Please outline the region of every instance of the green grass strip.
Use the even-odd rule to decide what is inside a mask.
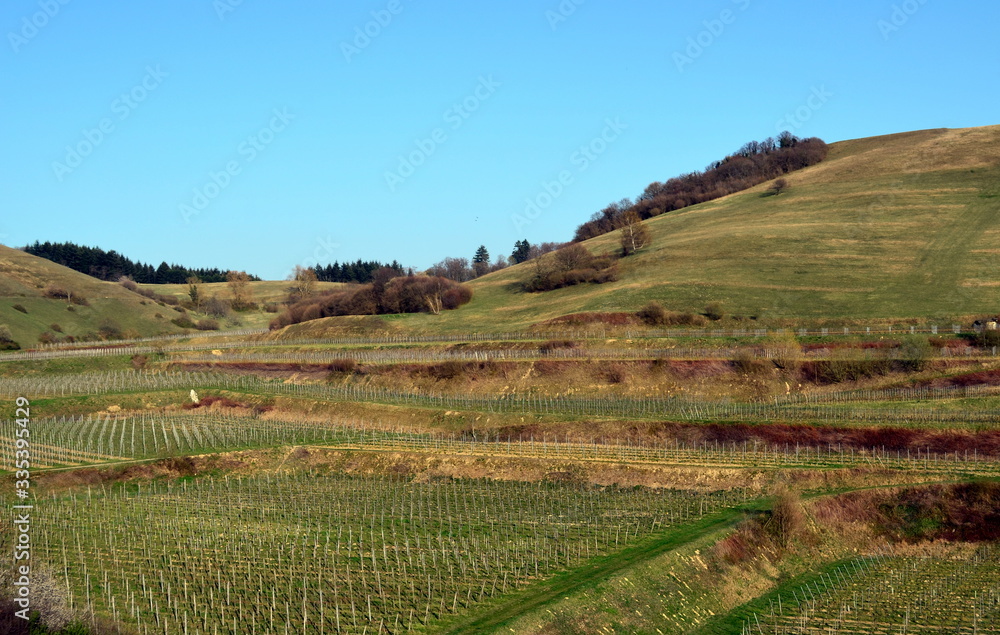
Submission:
[[[741,505],[708,515],[696,521],[641,542],[610,555],[594,558],[584,565],[556,575],[549,579],[532,584],[518,591],[505,595],[499,602],[487,604],[470,615],[459,616],[442,621],[432,630],[443,633],[482,633],[494,630],[546,604],[594,585],[615,574],[655,557],[697,540],[718,529],[734,525],[750,512],[757,511],[762,501],[749,501]]]

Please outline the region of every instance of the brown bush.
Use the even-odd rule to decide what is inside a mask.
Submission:
[[[637,317],[649,326],[661,326],[666,323],[667,313],[666,309],[659,303],[655,301],[651,301],[636,313]]]
[[[739,350],[733,357],[730,362],[734,370],[739,373],[745,375],[753,375],[762,374],[769,370],[771,364],[764,360],[755,357],[751,352],[744,350]]]
[[[725,313],[721,304],[722,303],[714,302],[707,305],[704,310],[703,315],[708,319],[712,321],[717,321],[721,320],[725,317]]]
[[[620,384],[625,382],[627,378],[627,369],[621,364],[610,364],[603,367],[601,373],[605,381],[611,384]]]
[[[578,342],[571,340],[549,340],[542,343],[539,347],[539,351],[543,354],[547,354],[555,350],[576,348],[579,346]]]
[[[342,359],[340,360],[335,360],[329,364],[329,369],[331,373],[352,374],[357,370],[357,362],[353,359]]]
[[[180,317],[172,319],[171,322],[175,325],[181,328],[194,328],[196,327],[195,323],[187,316],[185,315]]]
[[[211,319],[202,319],[195,324],[195,328],[199,330],[205,331],[210,330],[218,330],[220,327],[219,323],[215,320]]]
[[[101,338],[108,340],[117,339],[121,339],[124,337],[121,326],[115,321],[109,318],[105,318],[100,324],[98,332]]]
[[[805,524],[805,517],[802,509],[802,505],[798,495],[787,489],[778,490],[775,496],[769,520],[766,526],[770,533],[781,546],[787,546],[802,530]]]
[[[43,294],[44,297],[52,299],[68,299],[70,296],[70,292],[60,287],[53,285],[49,285],[44,289]]]
[[[708,320],[704,316],[692,313],[685,313],[668,311],[656,301],[651,301],[635,314],[645,324],[651,326],[686,326],[703,327],[708,324]]]
[[[465,364],[457,361],[448,361],[438,364],[434,364],[427,366],[426,373],[431,377],[437,380],[450,380],[462,376],[465,371]]]
[[[302,322],[328,317],[351,315],[368,315],[400,313],[436,312],[457,308],[471,300],[472,292],[468,287],[442,277],[428,276],[399,276],[378,287],[373,284],[355,285],[345,289],[320,294],[308,300],[293,304],[271,322],[270,329],[276,329]]]

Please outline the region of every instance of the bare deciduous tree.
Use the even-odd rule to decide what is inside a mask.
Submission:
[[[779,195],[789,187],[788,181],[783,178],[779,178],[772,184],[768,191],[775,196]]]
[[[632,254],[641,249],[649,244],[651,239],[649,231],[642,223],[637,213],[631,210],[622,215],[620,226],[622,250],[625,256]]]
[[[245,271],[229,271],[227,274],[227,283],[233,296],[232,303],[233,308],[237,310],[242,310],[251,307],[253,303],[253,294],[249,284],[251,279]]]
[[[289,288],[289,295],[288,300],[291,302],[308,299],[315,295],[318,279],[315,270],[296,265],[290,277],[291,284]]]

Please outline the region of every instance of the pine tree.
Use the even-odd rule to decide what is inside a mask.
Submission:
[[[526,240],[520,240],[515,242],[514,249],[510,257],[512,264],[517,264],[525,262],[529,259],[531,247],[530,243]]]
[[[487,248],[482,244],[476,251],[472,260],[473,264],[473,269],[477,278],[489,272],[490,264],[490,256]]]

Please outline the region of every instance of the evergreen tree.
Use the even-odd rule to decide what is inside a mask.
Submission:
[[[481,245],[476,251],[472,260],[473,264],[473,269],[477,278],[489,272],[490,262],[490,256],[488,250],[484,245]]]
[[[531,244],[526,240],[520,240],[515,243],[510,259],[513,264],[518,264],[527,261],[530,256]]]

